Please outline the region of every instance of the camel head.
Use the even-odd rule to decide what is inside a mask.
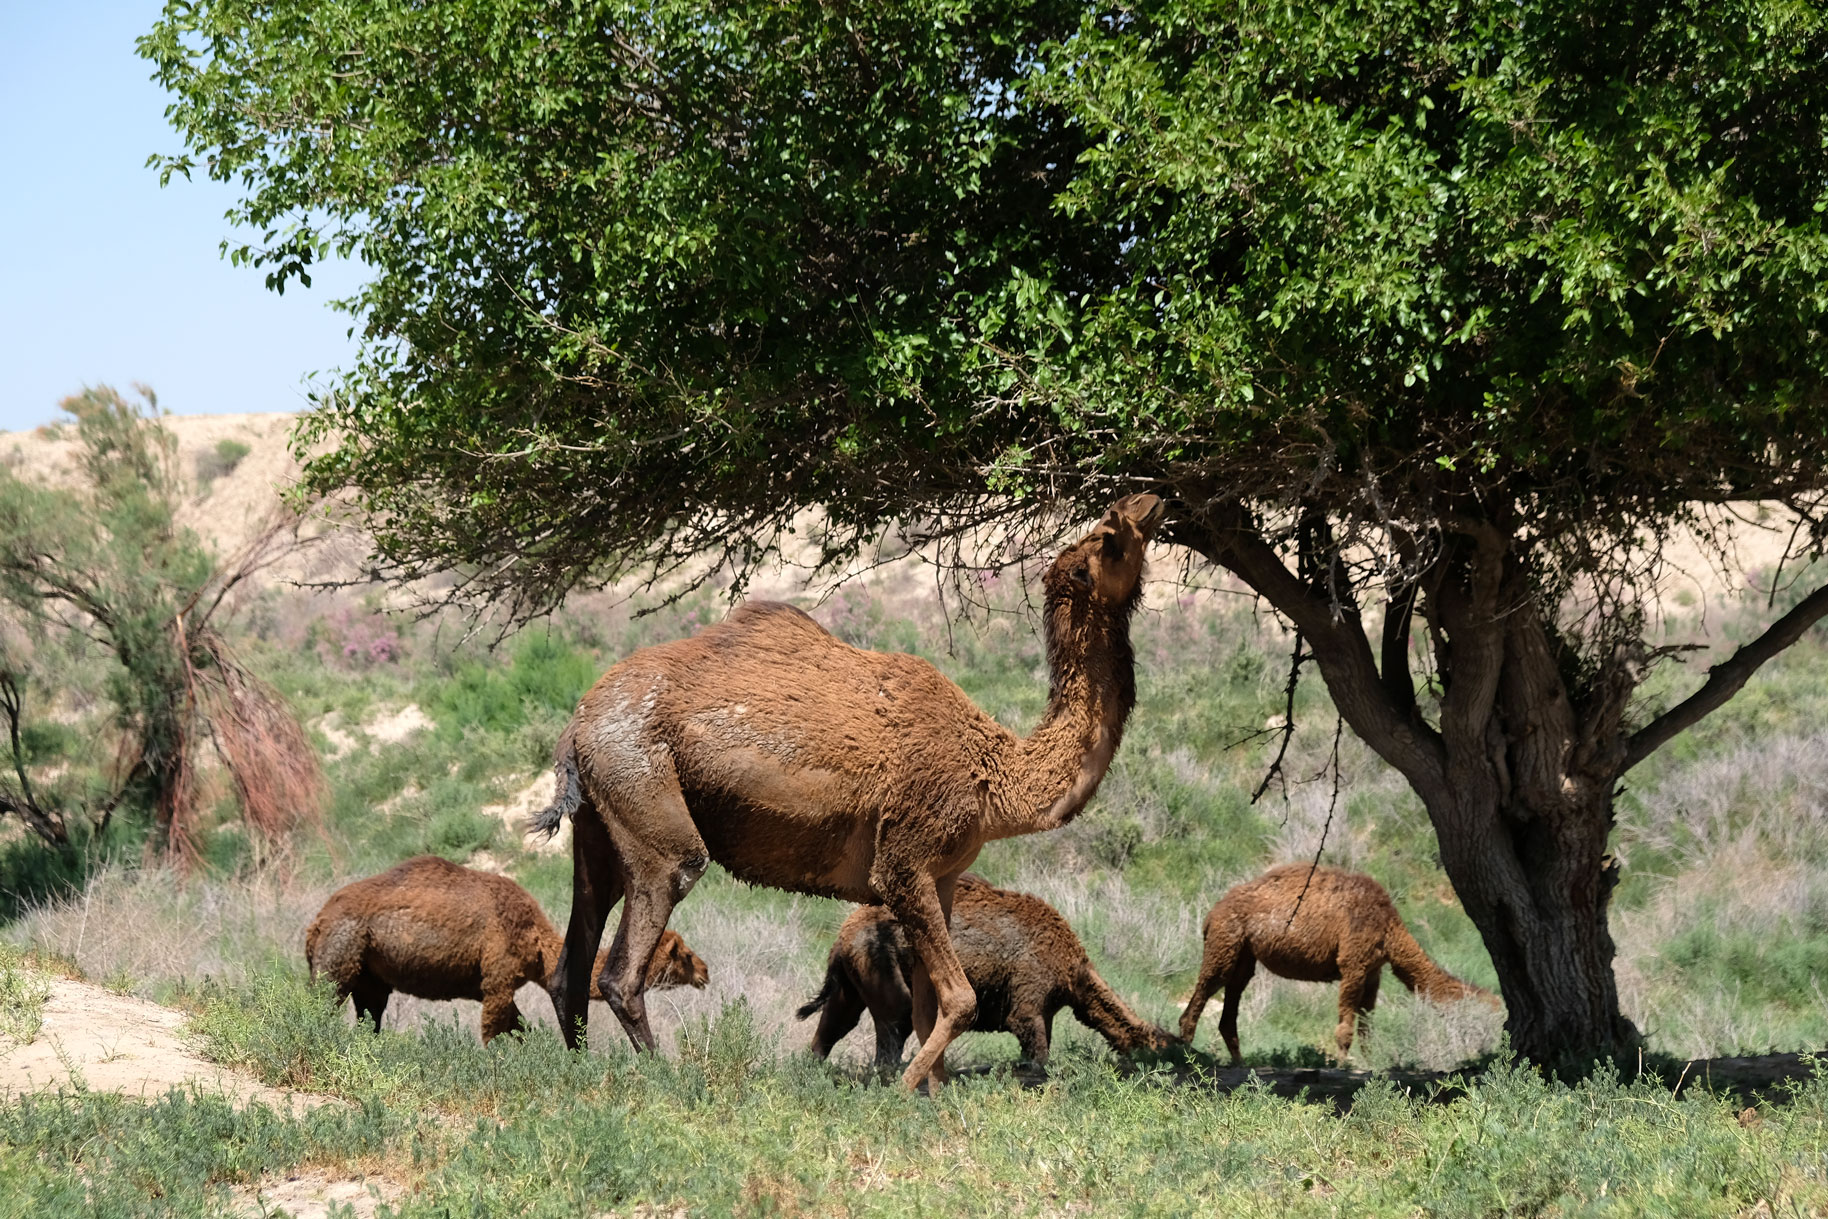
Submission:
[[[692,951],[678,934],[670,930],[665,931],[649,962],[646,985],[650,988],[660,988],[686,986],[702,989],[708,984],[708,967],[701,957]]]
[[[1165,502],[1151,493],[1129,495],[1111,506],[1090,533],[1059,555],[1043,582],[1050,597],[1060,595],[1087,597],[1093,602],[1112,607],[1128,607],[1139,593],[1146,547],[1165,515]]]

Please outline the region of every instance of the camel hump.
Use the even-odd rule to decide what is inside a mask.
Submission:
[[[744,602],[731,610],[721,625],[732,630],[753,631],[796,631],[815,636],[826,636],[830,634],[803,610],[786,603],[764,600],[753,600]]]

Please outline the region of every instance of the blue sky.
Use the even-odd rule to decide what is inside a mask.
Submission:
[[[181,151],[179,140],[163,121],[166,96],[149,78],[150,66],[134,54],[134,40],[157,20],[161,0],[0,1],[0,241],[0,431],[27,428],[59,417],[58,400],[88,384],[145,382],[174,413],[273,412],[303,408],[308,374],[328,372],[353,361],[348,319],[326,304],[359,284],[358,268],[345,264],[322,268],[308,291],[291,284],[283,297],[265,289],[262,270],[231,267],[218,253],[231,228],[223,216],[235,197],[229,188],[201,178],[159,189],[156,172],[143,167],[149,153]]]

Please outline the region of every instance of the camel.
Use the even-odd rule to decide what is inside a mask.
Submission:
[[[1166,1048],[1175,1041],[1167,1032],[1138,1018],[1099,976],[1066,919],[1040,898],[997,888],[968,872],[956,884],[950,930],[952,943],[978,1000],[972,1031],[1014,1033],[1024,1058],[1043,1067],[1050,1052],[1052,1020],[1061,1007],[1070,1007],[1079,1021],[1102,1035],[1117,1052]],[[796,1013],[801,1020],[822,1011],[811,1051],[823,1059],[855,1027],[866,1007],[874,1020],[877,1066],[894,1066],[913,1027],[910,981],[914,960],[908,936],[884,906],[859,906],[845,921],[832,948],[823,988]]]
[[[841,642],[797,608],[751,601],[693,637],[640,649],[610,668],[583,698],[558,742],[555,802],[530,827],[549,833],[573,816],[574,904],[554,993],[567,1037],[577,1043],[588,1008],[581,999],[609,910],[627,897],[600,988],[635,1047],[653,1049],[641,969],[672,913],[713,860],[746,882],[888,907],[909,934],[916,961],[912,987],[915,1029],[923,1043],[902,1078],[907,1088],[945,1079],[944,1047],[973,1021],[977,1004],[946,930],[955,884],[987,841],[1056,828],[1072,820],[1095,794],[1117,748],[1136,695],[1129,623],[1140,596],[1146,546],[1165,514],[1161,499],[1143,493],[1118,500],[1087,535],[1060,554],[1043,578],[1043,616],[1051,678],[1048,709],[1030,737],[1020,739],[978,708],[931,664],[914,656],[864,651]]]
[[[358,1019],[369,1018],[378,1033],[390,995],[396,990],[424,998],[481,1000],[483,1041],[526,1024],[513,998],[520,985],[533,982],[549,989],[562,947],[559,933],[529,893],[507,877],[470,870],[435,856],[420,856],[337,890],[306,929],[306,959],[312,978],[329,977],[337,987],[339,1003],[353,995]],[[651,955],[645,979],[650,987],[706,986],[709,970],[676,933],[668,932]]]
[[[1446,972],[1426,954],[1404,925],[1385,889],[1369,876],[1335,868],[1296,863],[1277,866],[1228,890],[1212,908],[1203,925],[1204,950],[1200,976],[1180,1020],[1180,1039],[1190,1045],[1206,1004],[1219,984],[1226,988],[1219,1027],[1234,1066],[1242,1062],[1236,1025],[1239,1003],[1258,963],[1276,975],[1303,981],[1340,981],[1339,1018],[1334,1036],[1342,1059],[1348,1054],[1356,1032],[1375,1005],[1383,967],[1387,962],[1400,982],[1423,998],[1440,1004],[1474,997],[1498,1007],[1497,997]]]

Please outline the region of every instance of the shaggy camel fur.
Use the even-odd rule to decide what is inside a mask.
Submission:
[[[1120,1054],[1144,1048],[1163,1049],[1175,1042],[1171,1034],[1138,1018],[1099,976],[1067,921],[1039,898],[996,888],[969,872],[958,879],[950,926],[951,940],[978,1002],[972,1031],[1014,1033],[1024,1058],[1044,1066],[1050,1051],[1052,1021],[1061,1007],[1070,1007],[1080,1022],[1101,1034]],[[821,992],[796,1013],[801,1020],[823,1010],[811,1049],[822,1059],[856,1026],[866,1007],[874,1021],[879,1067],[896,1065],[913,1026],[909,978],[915,961],[908,936],[884,906],[862,906],[853,911],[839,930]]]
[[[1258,964],[1283,977],[1306,981],[1340,981],[1339,1021],[1334,1034],[1342,1058],[1349,1052],[1356,1030],[1375,1005],[1383,966],[1388,962],[1399,981],[1425,999],[1440,1003],[1478,997],[1497,1007],[1497,997],[1444,971],[1425,953],[1403,923],[1385,889],[1368,875],[1298,863],[1278,866],[1227,891],[1209,912],[1203,928],[1204,952],[1199,978],[1180,1021],[1180,1039],[1190,1044],[1206,1004],[1219,984],[1226,988],[1219,1029],[1235,1065],[1241,1062],[1237,1026],[1238,1003]]]
[[[306,931],[306,958],[312,977],[326,976],[337,985],[339,1001],[353,995],[358,1019],[369,1017],[378,1032],[389,997],[395,990],[428,999],[481,1000],[483,1040],[526,1025],[513,996],[525,982],[549,988],[562,946],[556,929],[527,890],[506,877],[470,870],[431,855],[410,859],[381,874],[349,884],[332,895]],[[667,933],[648,962],[647,985],[661,987],[688,985],[702,988],[709,978],[706,966],[675,933]]]
[[[1064,826],[1090,801],[1109,765],[1136,695],[1129,623],[1140,594],[1146,545],[1165,513],[1160,499],[1143,493],[1115,503],[1087,536],[1061,553],[1044,577],[1044,621],[1051,676],[1049,707],[1031,736],[1020,739],[974,706],[963,692],[923,659],[853,649],[794,607],[752,601],[694,637],[641,649],[611,668],[585,696],[558,743],[556,801],[532,826],[549,832],[573,814],[574,904],[555,996],[567,1036],[577,1039],[587,1010],[581,999],[609,910],[627,897],[600,989],[636,1047],[653,1047],[641,966],[682,900],[713,859],[747,882],[888,907],[909,933],[917,963],[913,978],[914,1023],[924,1043],[902,1078],[908,1088],[944,1078],[943,1047],[974,1020],[975,1000],[946,931],[954,884],[987,841]]]

